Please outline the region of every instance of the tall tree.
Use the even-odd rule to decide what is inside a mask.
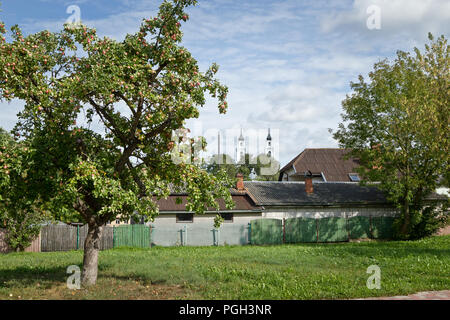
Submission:
[[[28,186],[28,176],[27,163],[29,159],[28,147],[26,142],[16,142],[10,134],[0,127],[0,164],[5,174],[0,175],[0,226],[7,229],[6,240],[10,248],[16,251],[24,251],[38,235],[40,231],[42,222],[49,218],[39,199]]]
[[[212,176],[190,161],[173,161],[180,158],[171,152],[179,141],[171,139],[173,131],[184,129],[186,119],[199,117],[199,106],[204,105],[206,93],[219,100],[218,107],[221,114],[227,113],[227,89],[215,77],[219,67],[214,63],[206,72],[200,72],[197,62],[186,48],[181,46],[182,35],[181,24],[188,20],[187,7],[197,3],[193,0],[168,0],[161,3],[157,17],[144,20],[136,34],[130,34],[122,41],[98,37],[95,30],[84,26],[65,25],[64,31],[54,33],[45,31],[25,36],[17,25],[11,28],[12,42],[0,36],[0,96],[7,101],[16,98],[26,102],[14,132],[30,143],[30,181],[43,201],[48,203],[56,219],[67,220],[77,217],[88,225],[88,232],[84,246],[82,285],[94,285],[97,278],[99,242],[102,227],[106,222],[119,218],[125,220],[142,216],[151,221],[158,213],[155,199],[167,196],[172,188],[185,190],[188,194],[188,210],[201,214],[208,207],[218,207],[217,199],[224,198],[229,208],[233,205],[228,189],[230,182],[223,176]],[[104,128],[101,133],[90,130],[90,124],[95,121]],[[0,175],[7,176],[7,172],[0,168]],[[1,23],[0,32],[5,35],[5,28]],[[79,123],[85,117],[87,124]]]
[[[449,167],[450,66],[449,47],[444,35],[434,41],[433,36],[429,34],[430,43],[425,45],[425,52],[415,48],[413,53],[399,51],[395,60],[391,63],[386,60],[377,63],[369,74],[370,81],[366,82],[361,75],[358,83],[350,83],[354,92],[343,101],[343,121],[334,135],[342,147],[352,149],[352,155],[361,159],[360,173],[369,181],[380,181],[379,187],[387,192],[389,199],[396,203],[401,210],[399,233],[403,238],[409,238],[413,229],[420,221],[425,197],[435,190],[439,179],[448,175]]]

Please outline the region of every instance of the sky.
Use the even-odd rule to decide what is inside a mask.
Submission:
[[[217,152],[217,130],[220,130],[226,142],[221,149],[234,156],[233,139],[243,127],[244,133],[254,130],[264,138],[269,127],[274,140],[275,156],[284,165],[306,148],[334,148],[339,146],[327,129],[336,129],[341,120],[341,103],[350,92],[350,83],[362,75],[366,78],[376,62],[385,59],[394,59],[397,50],[412,51],[415,46],[422,50],[427,40],[427,32],[448,37],[450,29],[450,0],[225,0],[200,0],[198,6],[187,9],[191,19],[183,25],[183,45],[189,49],[204,72],[215,61],[220,67],[218,79],[229,88],[227,115],[220,115],[214,100],[209,99],[201,111],[199,119],[189,120],[188,125],[195,135],[204,135],[209,143],[208,152]],[[82,23],[96,28],[99,35],[122,40],[127,33],[135,33],[142,19],[155,16],[161,0],[1,0],[0,20],[9,27],[17,23],[27,35],[42,30],[58,31],[73,12],[67,12],[68,6],[77,5],[80,9]],[[11,130],[22,105],[19,100],[10,103],[0,102],[0,127]]]

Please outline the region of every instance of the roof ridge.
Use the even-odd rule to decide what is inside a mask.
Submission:
[[[305,184],[305,182],[303,181],[244,181],[244,185],[250,183],[258,183],[277,184]],[[314,184],[359,184],[359,182],[345,181],[313,181]],[[374,182],[373,184],[377,184],[379,183]]]
[[[304,150],[301,152],[295,157],[284,166],[280,171],[281,172],[288,168],[290,166],[294,167],[294,164],[297,160],[304,152],[306,150]],[[295,168],[294,169],[295,171]]]

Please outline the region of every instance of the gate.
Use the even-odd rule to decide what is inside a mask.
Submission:
[[[150,227],[145,225],[136,224],[134,225],[127,225],[114,227],[113,232],[113,248],[126,246],[129,247],[133,247],[146,248],[150,247],[151,240],[150,231],[151,233]]]
[[[268,244],[283,244],[283,224],[282,220],[276,219],[259,219],[251,221],[250,225],[251,233],[251,244],[257,245]]]

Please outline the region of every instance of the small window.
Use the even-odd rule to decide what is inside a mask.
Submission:
[[[116,223],[118,226],[121,222],[120,219],[116,219]]]
[[[357,174],[351,173],[350,175],[349,173],[350,180],[353,182],[359,182],[360,180],[359,175]]]
[[[177,214],[176,217],[176,222],[179,223],[192,223],[193,221],[193,214],[187,213],[183,213],[185,214]]]
[[[228,223],[232,223],[233,221],[233,214],[226,213],[226,214],[224,213],[219,214],[221,215],[221,216],[224,220],[224,222]]]

